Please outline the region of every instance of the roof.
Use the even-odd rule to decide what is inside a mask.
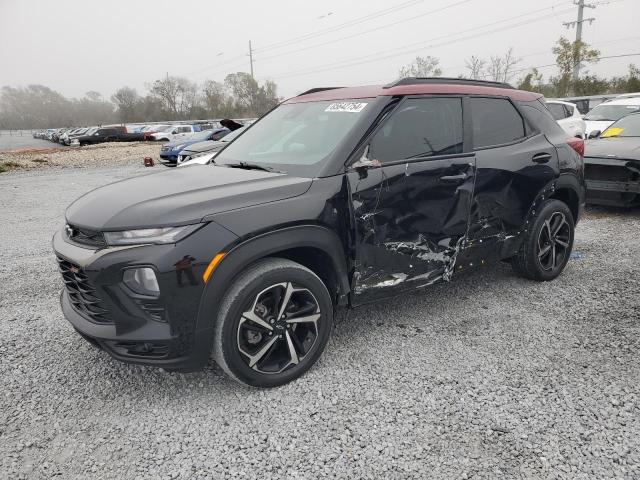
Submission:
[[[602,103],[599,105],[631,105],[635,106],[640,105],[640,98],[636,97],[626,97],[624,98],[616,98]]]
[[[474,84],[461,84],[460,80],[454,83],[431,83],[397,84],[391,86],[373,85],[354,87],[323,89],[313,89],[313,93],[307,93],[289,99],[284,103],[299,103],[315,101],[323,101],[370,98],[381,96],[395,96],[429,94],[453,94],[498,96],[509,97],[514,100],[525,101],[530,101],[542,98],[541,94],[508,88],[504,88]]]

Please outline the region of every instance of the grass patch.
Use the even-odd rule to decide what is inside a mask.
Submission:
[[[7,171],[21,168],[21,166],[19,163],[12,161],[6,161],[0,163],[0,173],[3,173]]]

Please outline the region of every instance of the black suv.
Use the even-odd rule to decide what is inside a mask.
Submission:
[[[127,179],[95,190],[81,197],[66,210],[66,227],[52,238],[65,285],[61,299],[64,314],[82,336],[120,360],[185,371],[203,367],[211,356],[232,378],[251,385],[265,387],[283,384],[303,374],[318,359],[327,343],[336,311],[452,278],[458,271],[508,258],[518,274],[535,281],[555,280],[568,262],[585,196],[581,139],[568,138],[552,117],[540,95],[514,89],[505,84],[464,80],[407,78],[386,86],[314,89],[282,103],[227,145],[215,158],[215,164],[190,167]]]

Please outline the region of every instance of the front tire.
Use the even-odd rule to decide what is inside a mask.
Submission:
[[[319,358],[329,339],[333,317],[333,304],[326,286],[316,274],[302,265],[286,259],[266,258],[255,263],[238,277],[223,298],[214,329],[213,356],[217,364],[236,381],[256,387],[276,387],[302,376]]]
[[[558,277],[564,269],[569,259],[573,247],[575,228],[574,218],[569,208],[564,202],[554,199],[548,199],[540,207],[537,216],[531,227],[527,232],[523,243],[518,253],[511,261],[514,270],[519,276],[538,281],[549,281]]]

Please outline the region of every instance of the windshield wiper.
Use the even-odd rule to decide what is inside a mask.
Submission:
[[[222,165],[231,168],[239,168],[249,170],[261,170],[269,172],[273,172],[275,170],[271,167],[264,166],[257,164],[243,161],[239,161],[241,162],[224,164]]]

